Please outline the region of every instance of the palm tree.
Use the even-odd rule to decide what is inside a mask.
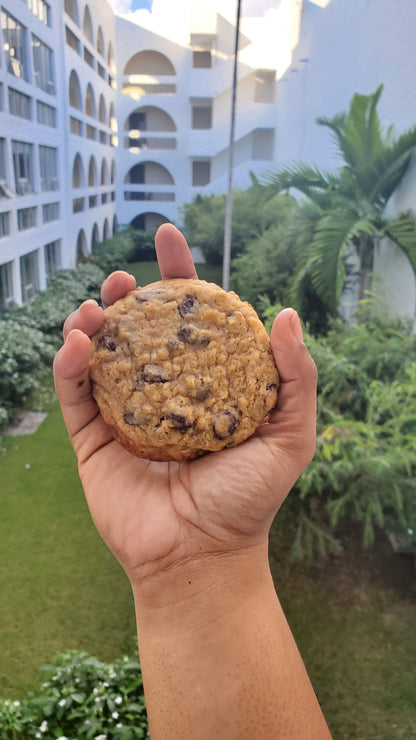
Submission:
[[[407,256],[416,276],[416,232],[414,223],[409,212],[390,219],[384,215],[385,207],[390,197],[401,181],[407,169],[416,144],[416,127],[411,128],[397,139],[393,137],[392,127],[383,133],[377,111],[377,107],[383,88],[382,84],[369,96],[354,94],[348,112],[338,114],[331,118],[318,118],[317,123],[330,129],[344,164],[336,172],[325,172],[316,167],[301,163],[277,171],[267,177],[266,185],[273,193],[294,188],[303,193],[312,204],[308,214],[313,221],[312,241],[299,266],[297,277],[297,287],[300,294],[306,281],[310,281],[318,296],[332,309],[337,309],[346,279],[346,260],[355,250],[359,266],[359,299],[363,298],[371,283],[375,250],[382,237],[389,237]]]

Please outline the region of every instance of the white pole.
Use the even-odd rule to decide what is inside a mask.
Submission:
[[[232,95],[231,121],[230,132],[228,175],[228,186],[226,198],[224,234],[224,241],[223,264],[222,286],[224,290],[229,291],[231,252],[232,229],[233,181],[234,150],[235,129],[236,107],[237,77],[237,71],[241,6],[241,0],[237,1],[237,13],[235,35],[234,64],[233,72]]]

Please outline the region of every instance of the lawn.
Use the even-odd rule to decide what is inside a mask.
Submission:
[[[138,285],[144,286],[145,285],[155,281],[160,280],[160,274],[157,262],[138,262],[129,264],[128,269],[136,278]],[[222,269],[220,266],[205,264],[198,264],[196,267],[199,278],[210,282],[214,282],[221,286],[222,280]]]
[[[55,401],[45,421],[36,433],[27,437],[3,438],[2,445],[5,451],[0,457],[2,480],[2,514],[0,525],[0,697],[19,698],[42,681],[38,669],[59,651],[74,648],[87,651],[103,660],[111,660],[123,654],[135,652],[135,626],[132,600],[128,580],[97,534],[90,519],[77,476],[75,460]],[[403,563],[386,548],[363,554],[357,545],[342,556],[310,567],[289,565],[285,549],[280,543],[285,519],[283,515],[273,529],[271,561],[277,589],[334,736],[334,740],[408,740],[416,737],[416,599],[410,588],[414,575],[408,562]]]
[[[78,479],[75,460],[57,404],[53,403],[47,418],[35,434],[18,438],[3,437],[0,469],[2,482],[0,538],[0,697],[15,697],[38,682],[38,669],[52,658],[57,651],[72,648],[88,651],[103,659],[110,659],[134,650],[135,621],[129,583],[120,567],[99,537],[90,519]]]

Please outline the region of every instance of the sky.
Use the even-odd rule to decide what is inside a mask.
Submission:
[[[252,16],[261,16],[268,10],[272,8],[277,8],[280,3],[280,0],[244,0],[242,7],[243,9],[243,15]],[[109,0],[110,4],[116,12],[123,14],[142,9],[151,10],[152,0]],[[206,0],[206,5],[220,6],[218,0]],[[233,3],[236,7],[236,2]]]

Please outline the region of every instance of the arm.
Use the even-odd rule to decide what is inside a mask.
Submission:
[[[288,740],[292,738],[324,740],[331,737],[275,593],[267,558],[268,530],[278,508],[313,454],[315,436],[316,370],[303,342],[297,314],[289,308],[279,314],[274,324],[270,343],[282,380],[278,403],[269,420],[245,444],[183,464],[150,463],[132,456],[115,443],[91,396],[87,370],[90,350],[90,336],[102,323],[102,309],[89,301],[67,320],[64,330],[65,342],[55,360],[56,385],[65,420],[78,458],[79,470],[92,516],[101,535],[125,569],[131,581],[136,607],[140,655],[152,740],[246,740]],[[167,224],[156,234],[156,245],[162,278],[195,276],[186,242],[175,228]],[[102,286],[103,303],[111,303],[134,286],[131,276],[117,272]]]

